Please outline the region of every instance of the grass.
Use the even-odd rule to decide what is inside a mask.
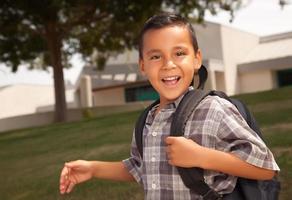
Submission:
[[[96,160],[120,160],[126,158],[129,154],[130,144],[134,123],[140,112],[130,112],[103,117],[99,117],[85,120],[79,122],[71,123],[56,124],[37,128],[6,132],[0,134],[0,200],[16,200],[20,199],[27,200],[66,200],[85,199],[89,200],[98,199],[111,199],[130,200],[143,199],[143,193],[141,187],[134,183],[117,182],[93,180],[76,187],[73,193],[69,195],[61,196],[58,191],[59,174],[64,162],[71,160],[81,159]],[[292,189],[288,187],[292,184],[292,103],[286,103],[292,101],[292,87],[287,87],[282,89],[254,94],[241,95],[236,97],[247,103],[250,108],[253,112],[264,133],[265,140],[273,152],[281,169],[280,178],[282,183],[281,200],[288,200],[292,195]]]
[[[44,127],[4,133],[0,134],[0,164],[1,168],[0,173],[1,177],[0,182],[0,200],[17,199],[28,199],[32,200],[37,199],[130,199],[129,196],[134,196],[138,193],[142,194],[140,187],[133,183],[115,183],[107,181],[93,181],[77,187],[75,192],[71,195],[63,197],[59,195],[58,190],[59,174],[64,162],[70,160],[82,159],[113,160],[120,160],[126,158],[129,153],[130,144],[133,126],[135,120],[139,112],[132,112],[101,118],[97,118],[74,123],[58,124]]]

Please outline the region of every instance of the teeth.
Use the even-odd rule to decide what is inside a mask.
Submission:
[[[167,77],[162,79],[166,81],[171,81],[176,80],[180,77],[176,76],[172,76],[174,77]]]

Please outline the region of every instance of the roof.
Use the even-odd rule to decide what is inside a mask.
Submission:
[[[243,64],[256,62],[260,61],[269,60],[280,58],[283,58],[292,56],[292,32],[288,32],[290,33],[272,35],[270,36],[261,37],[259,45],[258,45],[238,64]]]
[[[5,89],[6,88],[11,86],[7,85],[4,85],[6,86],[0,86],[0,91]]]
[[[107,65],[104,70],[100,71],[93,67],[89,67],[89,66],[83,68],[82,74],[85,75],[89,75],[92,79],[92,88],[95,90],[99,88],[104,88],[117,86],[121,85],[125,85],[128,83],[138,82],[147,80],[145,76],[140,75],[138,64],[131,63],[127,63],[125,64],[117,64]]]

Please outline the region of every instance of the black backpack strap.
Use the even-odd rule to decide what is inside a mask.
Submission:
[[[251,129],[255,131],[260,138],[264,141],[264,139],[260,130],[259,126],[258,126],[254,117],[249,110],[245,104],[241,101],[240,100],[231,98],[227,96],[224,92],[220,91],[213,91],[209,94],[211,95],[215,95],[225,99],[229,101],[234,105],[245,120]]]
[[[171,131],[170,136],[184,136],[185,126],[190,116],[201,101],[212,92],[204,90],[199,89],[195,89],[197,90],[192,90],[187,93],[183,98],[177,108],[172,120],[171,127]],[[177,167],[179,173],[185,185],[196,193],[202,196],[204,200],[214,200],[222,198],[217,192],[212,189],[205,183],[203,173],[203,169],[199,168],[189,168]]]
[[[145,124],[148,113],[155,105],[159,104],[159,100],[157,100],[149,106],[142,112],[137,121],[135,127],[135,139],[137,147],[138,150],[141,156],[142,158],[143,156],[143,145],[142,141],[143,135],[143,131]]]
[[[201,101],[203,99],[210,94],[211,91],[198,89],[194,89],[196,90],[191,90],[185,94],[183,98],[176,109],[176,111],[173,117],[173,118],[170,131],[171,131],[170,135],[173,136],[183,136],[184,134],[184,129],[187,122],[190,116]]]

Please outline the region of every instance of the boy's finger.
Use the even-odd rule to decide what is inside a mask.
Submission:
[[[175,166],[174,165],[174,164],[172,160],[170,158],[168,161],[169,165]]]
[[[165,143],[168,145],[170,145],[174,143],[175,139],[175,137],[169,136],[167,138],[166,136]]]
[[[60,177],[60,184],[64,182],[66,179],[67,176],[68,178],[68,168],[66,166],[62,169]]]
[[[75,162],[74,164],[75,161],[70,161],[72,162],[67,162],[65,163],[65,167],[66,167],[70,168],[75,166]]]
[[[167,160],[172,160],[172,156],[171,153],[167,153]]]
[[[171,151],[169,146],[167,146],[165,150],[167,155],[170,154]]]
[[[75,185],[73,182],[70,182],[69,185],[66,190],[66,193],[70,193],[73,189]]]
[[[60,188],[59,189],[61,194],[64,194],[66,192],[67,188],[68,187],[66,183],[62,183],[61,185],[60,183]]]
[[[74,161],[67,162],[66,161],[65,166],[69,168],[78,168],[80,165],[80,161],[78,160]]]
[[[70,182],[68,178],[66,177],[67,178],[63,178],[60,180],[60,184],[59,189],[61,194],[64,194],[66,191]]]

